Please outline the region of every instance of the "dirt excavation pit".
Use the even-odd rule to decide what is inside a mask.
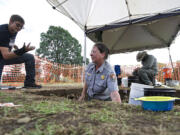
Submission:
[[[30,90],[26,91],[27,93],[36,94],[34,95],[49,96],[53,96],[64,97],[69,99],[73,99],[77,100],[80,96],[82,91],[82,88],[56,88],[50,87],[52,88],[44,88],[40,90]],[[119,91],[122,101],[128,103],[129,93],[129,91],[125,90],[121,90]]]
[[[70,88],[72,87],[68,88],[69,87],[63,88],[54,87],[50,87],[48,88],[43,88],[39,90],[29,90],[25,92],[33,94],[37,95],[46,96],[53,96],[64,97],[69,99],[73,99],[77,100],[80,96],[82,91],[82,88]],[[128,90],[121,90],[119,91],[121,98],[121,99],[124,103],[128,103],[130,91]],[[175,97],[180,97],[180,92],[178,89],[175,94]],[[175,103],[175,104],[180,105],[180,100],[177,100]]]
[[[47,89],[37,90],[27,91],[27,93],[28,93],[44,96],[52,96],[65,97],[69,99],[78,99],[79,95],[80,96],[82,89],[83,88],[73,89],[69,89],[65,88],[67,89],[49,88],[51,89]]]

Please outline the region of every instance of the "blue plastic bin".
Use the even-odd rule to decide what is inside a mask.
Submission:
[[[142,101],[142,106],[144,110],[159,111],[168,111],[172,110],[174,105],[174,101]]]
[[[142,104],[142,108],[145,110],[158,111],[169,111],[173,109],[174,103],[175,100],[179,100],[180,98],[176,97],[160,96],[146,96],[148,97],[144,96],[146,97],[135,98],[135,100],[140,100]]]

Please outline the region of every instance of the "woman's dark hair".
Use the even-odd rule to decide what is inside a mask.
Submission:
[[[10,21],[13,22],[18,21],[24,24],[25,24],[25,22],[23,18],[21,16],[17,15],[13,15],[10,17]]]
[[[105,53],[105,59],[107,59],[109,54],[109,50],[106,46],[106,45],[100,42],[97,43],[93,46],[96,46],[100,52],[101,53]]]

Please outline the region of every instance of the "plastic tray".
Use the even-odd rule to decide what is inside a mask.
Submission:
[[[159,111],[168,111],[172,110],[174,105],[174,101],[142,101],[142,106],[144,110]]]
[[[135,98],[135,100],[140,100],[142,103],[142,107],[144,110],[159,111],[168,111],[172,110],[174,105],[174,101],[180,99],[180,98],[174,97],[158,96],[149,96],[145,97]]]

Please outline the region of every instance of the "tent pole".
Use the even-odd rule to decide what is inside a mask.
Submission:
[[[86,27],[85,25],[84,38],[84,52],[83,61],[83,65],[82,78],[82,83],[84,83],[84,82],[85,78],[84,80],[85,75],[84,77],[85,73],[86,61]]]
[[[86,66],[86,33],[87,27],[85,25],[84,30],[84,57],[83,58],[84,66]]]
[[[84,66],[86,66],[86,33],[84,31],[84,57],[83,58]]]
[[[174,68],[171,55],[170,52],[170,47],[168,47],[169,57],[171,64],[173,72],[173,74],[176,81],[176,78]]]

